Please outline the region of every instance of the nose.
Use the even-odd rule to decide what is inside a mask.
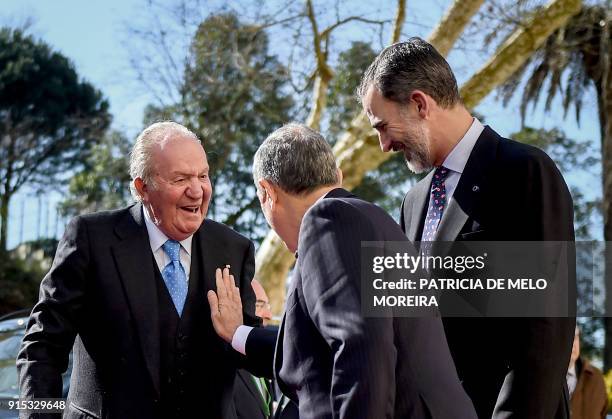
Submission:
[[[202,197],[204,192],[204,188],[202,184],[202,183],[198,177],[193,177],[195,178],[192,178],[185,192],[186,194],[189,198],[198,199]]]
[[[384,152],[388,152],[391,150],[392,146],[392,142],[390,138],[386,135],[383,133],[379,132],[378,134],[379,138],[379,143],[382,151]]]

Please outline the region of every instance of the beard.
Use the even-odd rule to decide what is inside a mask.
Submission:
[[[401,142],[404,147],[403,151],[406,164],[409,169],[416,174],[420,174],[430,170],[434,167],[431,161],[431,154],[428,146],[429,142],[428,134],[422,125],[416,125],[414,129],[407,133],[401,138]]]

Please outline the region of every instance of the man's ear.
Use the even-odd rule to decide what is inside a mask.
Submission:
[[[410,98],[414,103],[416,107],[417,112],[421,118],[426,119],[429,115],[430,110],[431,112],[431,105],[429,102],[429,96],[422,91],[418,90],[414,90],[411,95]]]
[[[336,183],[337,186],[342,187],[342,180],[344,177],[342,173],[342,169],[341,169],[338,167],[336,167],[336,176],[338,179],[338,181]]]
[[[265,179],[260,179],[258,183],[263,192],[262,206],[266,204],[272,206],[275,204],[278,199],[278,194],[276,188],[277,186]]]
[[[144,202],[148,201],[148,187],[142,178],[138,177],[132,182],[134,182],[134,186],[136,190]]]

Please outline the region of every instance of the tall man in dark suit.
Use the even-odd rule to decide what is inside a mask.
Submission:
[[[258,323],[254,315],[255,299],[250,283],[254,270],[254,248],[252,243],[224,225],[205,219],[212,192],[206,155],[196,135],[179,124],[165,122],[154,124],[143,131],[137,139],[131,153],[130,170],[134,195],[139,202],[125,209],[80,216],[71,221],[59,245],[52,268],[41,283],[39,301],[34,307],[18,358],[21,397],[25,399],[61,397],[61,374],[66,368],[71,348],[74,362],[65,418],[236,418],[232,394],[238,359],[232,349],[216,335],[210,320],[210,309],[205,297],[208,290],[215,289],[215,275],[221,275],[218,266],[231,265],[244,305],[244,322],[254,325]]]
[[[293,253],[299,254],[288,291],[285,314],[280,328],[275,358],[275,371],[281,391],[298,403],[300,419],[445,418],[476,418],[472,404],[459,383],[439,318],[368,318],[363,315],[361,304],[361,241],[407,241],[401,229],[382,209],[358,198],[341,188],[341,176],[329,145],[320,134],[303,125],[289,124],[272,133],[262,144],[255,155],[253,171],[262,210],[268,222]],[[250,351],[258,351],[266,338],[263,331],[243,326],[225,324],[224,313],[231,322],[228,303],[239,297],[226,298],[226,291],[220,293],[222,312],[216,313],[216,296],[209,297],[216,330],[238,350],[249,356]]]
[[[541,150],[503,138],[471,116],[461,102],[455,78],[447,62],[430,44],[416,37],[406,42],[395,44],[382,51],[365,73],[358,93],[372,125],[378,132],[382,151],[402,151],[409,168],[417,174],[434,169],[407,193],[401,208],[401,227],[411,241],[493,240],[498,241],[574,241],[572,200],[562,176],[550,158]],[[448,341],[459,375],[481,418],[561,418],[567,416],[567,391],[563,385],[570,354],[575,318],[560,318],[444,318],[444,325]],[[574,303],[568,302],[570,316]]]

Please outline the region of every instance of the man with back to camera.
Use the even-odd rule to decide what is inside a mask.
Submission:
[[[293,253],[299,254],[287,294],[285,315],[279,332],[274,364],[280,390],[298,404],[300,419],[444,418],[463,419],[476,418],[472,404],[461,387],[447,346],[441,321],[438,317],[408,318],[369,318],[363,316],[361,304],[361,241],[408,241],[398,225],[380,208],[358,198],[340,187],[342,178],[329,145],[319,133],[303,125],[289,124],[270,134],[255,154],[253,172],[261,207],[268,222]],[[227,288],[218,287],[219,295],[209,292],[213,323],[218,333],[236,349],[246,355],[270,346],[266,331],[239,325],[239,303],[236,317],[231,314],[231,303],[240,300],[224,271]],[[218,297],[223,310],[216,310]]]
[[[33,310],[17,361],[22,399],[61,397],[61,374],[66,368],[71,347],[74,361],[65,417],[126,419],[171,418],[236,418],[232,392],[238,358],[233,350],[214,333],[205,296],[207,291],[215,288],[215,276],[221,277],[219,266],[231,265],[245,308],[243,315],[247,324],[256,325],[254,294],[250,284],[254,271],[254,246],[250,241],[224,225],[205,219],[212,192],[206,154],[196,134],[175,122],[161,122],[149,126],[138,137],[131,152],[130,169],[132,191],[138,202],[128,208],[76,217],[68,226],[58,248],[52,267],[41,283],[39,300]]]
[[[419,38],[412,38],[384,49],[365,72],[358,93],[364,109],[373,127],[377,130],[382,151],[403,151],[408,166],[415,174],[434,169],[407,193],[401,208],[400,224],[410,241],[494,240],[499,241],[574,241],[572,200],[564,180],[552,160],[540,149],[502,138],[471,115],[461,102],[455,78],[447,62],[431,45]],[[575,317],[559,318],[443,318],[444,326],[450,349],[464,387],[474,404],[480,418],[563,418],[568,416],[568,397],[564,379],[571,349]]]

